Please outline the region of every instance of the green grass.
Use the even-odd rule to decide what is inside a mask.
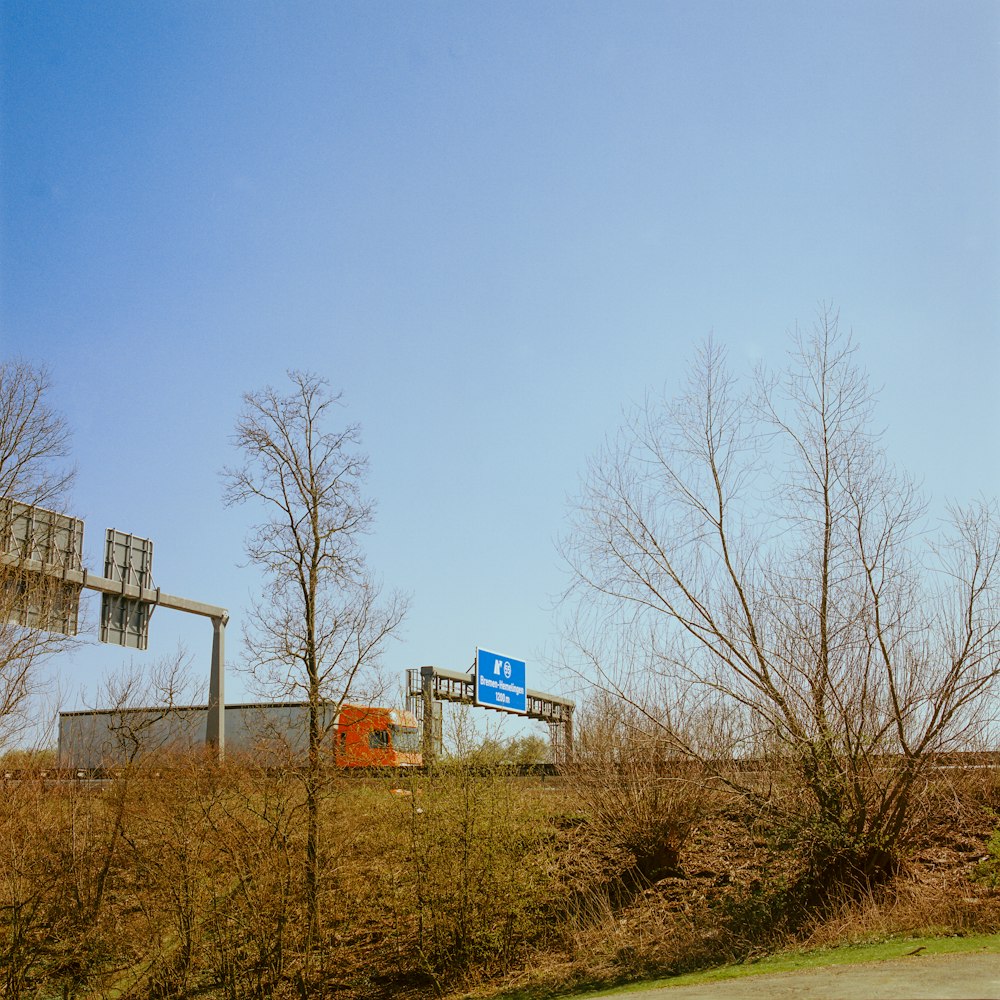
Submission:
[[[572,1000],[584,1000],[588,997],[611,995],[625,995],[631,992],[653,988],[702,984],[750,976],[832,966],[868,963],[903,957],[917,948],[924,948],[922,955],[965,953],[1000,953],[1000,935],[972,935],[964,937],[949,937],[893,938],[881,942],[785,953],[742,964],[726,966],[704,971],[627,985],[572,994]]]

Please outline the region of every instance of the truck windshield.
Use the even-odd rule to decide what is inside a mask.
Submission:
[[[420,752],[420,734],[418,729],[414,727],[407,727],[391,725],[392,739],[392,747],[399,752],[412,753]]]

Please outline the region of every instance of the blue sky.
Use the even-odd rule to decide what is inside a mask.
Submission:
[[[938,501],[997,494],[1000,337],[1000,7],[996,3],[522,2],[486,3],[0,2],[0,351],[48,364],[73,434],[79,475],[72,506],[86,520],[88,564],[99,569],[106,526],[153,538],[155,581],[166,591],[230,608],[228,696],[241,698],[239,617],[259,579],[243,563],[242,540],[253,512],[224,509],[219,478],[243,391],[282,382],[287,367],[314,369],[345,393],[345,419],[361,422],[379,516],[367,552],[386,585],[411,592],[411,617],[385,662],[390,673],[426,663],[465,670],[478,644],[527,660],[531,687],[558,687],[543,660],[558,648],[551,603],[566,582],[554,545],[587,460],[630,402],[681,379],[694,346],[712,331],[739,364],[780,360],[789,328],[812,322],[821,301],[838,305],[882,394],[878,413],[892,457],[918,475]],[[92,642],[55,664],[71,705],[130,657]],[[159,610],[145,664],[182,643],[206,663],[211,635],[206,622]]]

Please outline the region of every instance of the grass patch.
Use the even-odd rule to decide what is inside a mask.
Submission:
[[[915,949],[923,948],[922,955],[969,953],[1000,953],[1000,935],[971,935],[963,937],[918,937],[892,938],[879,942],[783,953],[750,962],[622,986],[570,994],[571,1000],[585,1000],[589,997],[619,995],[654,988],[695,985],[752,976],[839,965],[851,965],[882,961],[904,957]],[[505,995],[505,1000],[529,1000],[531,993]]]

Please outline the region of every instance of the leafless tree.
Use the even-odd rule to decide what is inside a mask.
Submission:
[[[49,400],[52,390],[50,377],[46,369],[22,361],[0,361],[0,496],[14,499],[27,504],[56,508],[64,502],[74,477],[74,471],[62,463],[69,455],[69,430],[62,415],[51,407]]]
[[[18,563],[16,547],[11,536],[16,503],[62,509],[75,474],[65,463],[69,452],[69,431],[64,418],[50,405],[51,384],[47,370],[22,361],[0,360],[0,554],[4,557],[0,564],[0,747],[11,741],[26,725],[24,711],[41,661],[70,642],[67,636],[27,626],[65,619],[76,596],[60,581],[25,571]]]
[[[870,881],[890,874],[913,823],[916,788],[936,754],[967,745],[993,709],[992,688],[1000,667],[1000,520],[995,500],[955,509],[942,537],[930,545],[924,504],[912,480],[889,464],[872,425],[874,396],[835,313],[824,309],[810,334],[795,333],[787,370],[778,376],[759,369],[746,392],[729,371],[724,351],[711,341],[699,351],[686,391],[673,401],[648,399],[591,465],[564,550],[572,568],[578,638],[608,687],[656,717],[677,746],[702,759],[720,753],[778,763],[798,776],[804,799],[770,800],[776,809],[795,803],[816,875]],[[720,723],[711,755],[670,725],[670,700],[662,698],[665,682],[675,705],[698,697]],[[632,656],[607,659],[609,635],[624,641]],[[662,696],[650,702],[642,692],[654,677]],[[761,795],[765,786],[745,782],[743,790]]]
[[[373,667],[405,616],[406,600],[396,593],[384,600],[366,565],[360,539],[372,522],[373,508],[361,493],[368,459],[357,450],[360,429],[354,424],[335,432],[328,427],[341,396],[330,392],[327,382],[311,373],[289,372],[293,390],[286,396],[271,388],[244,394],[244,409],[236,427],[235,444],[243,452],[244,464],[224,471],[227,504],[258,503],[267,513],[247,539],[247,555],[265,574],[267,588],[250,612],[244,633],[251,669],[282,695],[304,694],[309,704],[308,760],[306,790],[308,823],[305,872],[309,940],[314,940],[319,924],[318,890],[320,861],[319,814],[323,770],[322,743],[342,704]]]
[[[204,700],[205,691],[194,682],[189,655],[181,645],[173,656],[165,657],[142,669],[133,663],[104,678],[97,700],[102,708],[96,708],[77,732],[78,741],[64,741],[63,750],[68,756],[64,765],[92,768],[105,766],[128,771],[169,751],[187,750],[201,745],[204,729],[203,720],[200,727],[186,711],[188,707]]]

